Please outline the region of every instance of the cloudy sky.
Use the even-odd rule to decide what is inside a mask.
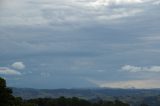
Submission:
[[[159,76],[160,72],[160,0],[0,0],[0,76],[6,78],[9,86],[17,87],[38,88],[81,88],[104,87],[129,88],[133,87],[138,88],[160,88]]]

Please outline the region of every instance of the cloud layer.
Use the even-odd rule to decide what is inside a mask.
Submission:
[[[140,0],[97,0],[95,3],[94,1],[92,5],[94,6],[98,6],[105,5],[103,6],[117,5],[121,5],[134,4],[141,3],[144,1]]]
[[[14,62],[13,64],[11,64],[11,67],[10,66],[9,67],[0,67],[0,75],[2,74],[2,75],[21,75],[22,73],[17,70],[22,70],[25,69],[25,65],[23,64],[23,62]],[[12,67],[12,68],[11,68]]]
[[[21,75],[21,73],[15,70],[11,69],[7,67],[0,67],[0,74],[9,75]]]
[[[146,67],[141,67],[128,65],[126,65],[121,68],[123,71],[134,72],[160,72],[160,66],[156,66]]]
[[[7,2],[2,5],[4,5],[1,10],[1,14],[0,18],[1,20],[1,25],[16,25],[20,26],[27,25],[37,26],[39,25],[55,27],[60,28],[58,27],[63,27],[66,25],[70,25],[75,27],[74,24],[79,24],[83,27],[85,23],[90,23],[94,22],[99,23],[113,23],[119,19],[122,19],[127,17],[134,16],[145,10],[146,7],[150,4],[140,0],[96,0],[98,1],[92,0],[85,0],[81,1],[77,0],[66,0],[68,1],[60,0],[61,1],[54,0],[50,0],[44,1],[45,0],[34,1],[30,2],[32,1],[23,0],[25,1],[15,0],[17,1],[16,3],[11,5],[11,3]],[[142,8],[139,7],[142,6]]]
[[[99,81],[118,83],[122,80],[125,83],[133,83],[132,81],[139,82],[145,82],[146,79],[156,80],[159,78],[158,71],[159,73],[160,53],[160,21],[158,21],[160,18],[160,11],[159,0],[33,0],[4,0],[0,5],[0,48],[1,52],[0,55],[1,73],[10,73],[4,70],[13,70],[21,73],[21,78],[20,82],[12,80],[12,76],[7,76],[13,85],[21,87],[36,87],[40,88],[44,87],[55,88],[72,87],[98,86],[98,85],[87,80],[85,78],[93,79]],[[47,85],[49,82],[54,84]],[[129,65],[122,66],[127,63]],[[132,82],[125,82],[126,81],[130,81]]]

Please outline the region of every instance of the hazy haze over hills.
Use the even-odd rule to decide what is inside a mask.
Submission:
[[[117,89],[105,88],[87,89],[42,89],[37,89],[17,88],[13,88],[13,93],[15,96],[19,96],[25,98],[23,99],[44,98],[57,98],[62,96],[69,97],[78,97],[84,99],[86,99],[93,102],[97,101],[101,99],[111,101],[109,100],[113,101],[117,99],[118,99],[125,102],[132,104],[132,106],[138,106],[142,103],[145,103],[149,105],[150,106],[158,106],[160,102],[160,89]]]

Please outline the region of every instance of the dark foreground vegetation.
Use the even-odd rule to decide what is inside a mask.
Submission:
[[[12,94],[12,90],[6,86],[6,81],[2,78],[0,78],[0,106],[131,106],[128,104],[118,100],[112,101],[105,101],[101,100],[95,101],[90,101],[82,99],[80,99],[76,97],[68,98],[62,97],[54,99],[52,98],[41,98],[26,100],[21,99],[23,98],[18,97],[14,97]],[[146,106],[148,105],[142,104],[139,106]]]

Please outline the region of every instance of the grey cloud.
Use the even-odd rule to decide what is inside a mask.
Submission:
[[[128,65],[126,65],[121,68],[123,71],[134,72],[160,72],[160,66],[156,66],[146,67],[141,67]]]
[[[125,17],[134,16],[140,12],[140,9],[142,12],[144,8],[140,8],[139,5],[142,6],[140,5],[147,4],[143,6],[142,7],[150,5],[145,2],[144,3],[140,0],[136,0],[132,1],[128,0],[127,1],[123,0],[119,1],[115,0],[113,3],[109,0],[98,0],[97,2],[93,1],[80,1],[76,0],[72,1],[71,0],[65,1],[55,1],[57,0],[51,1],[49,0],[44,2],[43,0],[33,2],[21,1],[17,0],[17,4],[16,8],[13,9],[10,5],[6,5],[7,10],[1,10],[3,15],[1,15],[2,24],[0,25],[6,25],[10,24],[17,25],[27,25],[32,26],[36,25],[41,25],[45,26],[50,25],[53,27],[63,26],[66,25],[66,26],[76,24],[86,25],[85,22],[89,23],[98,22],[96,23],[102,22],[102,23],[106,21],[106,19],[109,20],[105,23],[110,23],[114,22],[118,19],[125,18]],[[103,6],[103,4],[114,4],[112,3],[119,4],[125,4],[125,6]],[[96,3],[99,2],[102,4],[95,8],[94,6],[88,4],[92,3]],[[120,9],[118,10],[123,9],[123,11],[114,11]],[[135,1],[136,5],[133,4]],[[128,3],[130,4],[128,7]]]
[[[7,75],[21,75],[21,73],[17,71],[7,67],[0,67],[0,74],[4,75],[2,74]]]
[[[26,67],[23,62],[14,62],[11,66],[16,69],[22,70],[23,69]]]
[[[25,64],[24,66],[23,62],[14,62],[14,63],[9,66],[11,67],[7,66],[9,67],[0,67],[0,74],[1,74],[4,75],[2,74],[7,75],[21,75],[22,73],[16,70],[21,70],[25,68]]]
[[[58,81],[65,76],[65,80],[72,81],[76,79],[75,77],[88,77],[101,80],[122,80],[150,78],[154,76],[155,78],[160,77],[155,72],[145,71],[134,73],[123,71],[117,71],[121,66],[127,63],[130,64],[136,64],[137,66],[132,67],[143,66],[159,66],[159,55],[160,51],[159,46],[159,28],[160,22],[158,21],[160,17],[159,13],[160,7],[157,5],[153,4],[157,0],[149,0],[138,3],[123,3],[125,0],[119,0],[122,2],[117,4],[117,0],[109,1],[111,0],[104,0],[104,2],[111,2],[108,6],[103,4],[95,6],[91,5],[91,4],[96,2],[96,0],[40,0],[36,1],[30,0],[13,0],[14,4],[7,2],[10,0],[6,0],[7,3],[0,7],[0,34],[0,45],[1,53],[0,55],[2,67],[15,62],[22,61],[28,66],[24,69],[23,76],[27,81],[22,80],[21,85],[26,84],[30,84],[30,82],[27,83],[28,79],[32,79],[37,78],[33,85],[41,82],[37,79],[43,80],[38,75],[43,72],[47,73],[51,73],[52,77],[47,77],[46,81],[53,81],[57,87],[59,83]],[[75,81],[73,84],[66,85],[62,81],[60,86],[73,86],[77,84]],[[78,82],[84,81],[81,84],[86,82],[83,80],[78,78]],[[40,66],[43,62],[47,66]],[[148,67],[149,71],[154,68]],[[58,80],[54,81],[58,76]],[[144,67],[139,67],[143,69]]]

